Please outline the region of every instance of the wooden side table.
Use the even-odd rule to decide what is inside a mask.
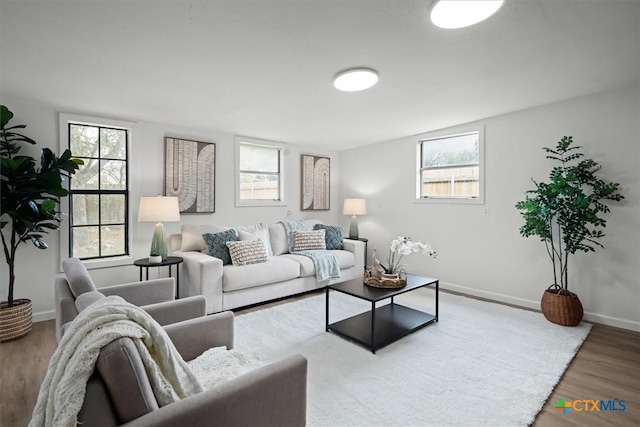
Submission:
[[[149,280],[149,267],[158,267],[169,266],[169,277],[172,277],[172,266],[176,264],[176,299],[180,298],[179,297],[179,266],[183,261],[183,257],[168,256],[166,259],[159,263],[150,263],[148,258],[144,258],[134,261],[134,265],[140,268],[140,281],[142,281],[143,274],[142,273],[144,267],[146,269],[146,273],[145,280]]]
[[[365,243],[364,258],[364,268],[366,271],[367,263],[367,253],[368,239],[366,238],[359,237],[358,239],[354,239],[347,237],[342,238],[344,239],[353,240],[357,240],[361,241]]]

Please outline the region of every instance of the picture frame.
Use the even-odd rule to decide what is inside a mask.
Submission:
[[[324,210],[330,210],[330,157],[301,154],[301,211]]]
[[[165,195],[178,197],[181,213],[215,213],[215,177],[216,143],[196,141],[179,138],[165,137],[165,177],[164,188]]]

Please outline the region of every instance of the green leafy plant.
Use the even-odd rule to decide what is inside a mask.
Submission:
[[[606,200],[619,201],[624,198],[618,191],[619,183],[609,183],[597,177],[597,173],[602,167],[592,159],[585,159],[580,150],[582,146],[572,146],[574,138],[565,136],[557,144],[555,149],[544,148],[548,157],[559,164],[553,167],[549,176],[550,182],[534,182],[536,189],[526,192],[526,198],[515,205],[526,222],[520,229],[520,234],[525,237],[537,236],[545,243],[547,251],[553,265],[554,280],[563,290],[568,290],[568,259],[570,254],[574,254],[578,251],[593,252],[603,245],[597,241],[604,236],[603,230],[606,226],[606,220],[603,215],[610,212],[609,207],[601,201]]]
[[[68,191],[62,186],[64,177],[69,177],[83,164],[82,160],[73,158],[71,153],[68,149],[58,158],[48,147],[41,150],[40,167],[36,166],[36,160],[31,156],[19,154],[24,143],[36,145],[34,140],[18,132],[27,125],[18,125],[8,126],[14,114],[3,104],[0,108],[0,159],[1,179],[0,186],[1,202],[0,231],[6,262],[9,268],[8,306],[12,306],[15,280],[15,264],[18,246],[22,243],[30,241],[39,249],[47,249],[47,244],[41,239],[50,230],[58,230],[61,220],[58,209],[59,198],[68,195]]]

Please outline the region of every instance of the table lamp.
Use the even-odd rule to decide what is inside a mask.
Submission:
[[[180,221],[180,214],[178,197],[153,196],[155,197],[141,197],[140,201],[138,217],[138,222],[154,222],[156,223],[150,250],[150,262],[160,263],[166,259],[168,252],[168,248],[163,228],[163,222]]]
[[[366,203],[365,199],[357,198],[349,198],[344,200],[343,211],[343,215],[352,215],[349,232],[349,239],[358,239],[359,237],[358,227],[357,220],[357,215],[366,215]]]

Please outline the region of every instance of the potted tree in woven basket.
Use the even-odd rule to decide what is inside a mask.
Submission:
[[[44,234],[51,230],[58,230],[60,221],[58,209],[59,199],[69,193],[62,185],[63,178],[75,173],[82,161],[71,157],[71,152],[67,149],[59,158],[48,148],[42,149],[39,168],[34,157],[19,154],[24,143],[37,144],[34,140],[20,133],[19,129],[24,129],[27,125],[18,125],[8,126],[14,114],[3,104],[0,108],[0,164],[1,174],[0,193],[1,201],[0,232],[5,258],[8,268],[8,296],[7,301],[0,302],[0,343],[25,336],[31,329],[32,321],[31,301],[27,299],[14,299],[15,267],[18,247],[24,242],[31,242],[39,249],[47,249],[47,245],[42,239]]]
[[[606,225],[605,215],[611,211],[603,201],[620,201],[624,197],[618,192],[619,184],[606,182],[596,175],[602,166],[590,159],[585,159],[580,150],[582,146],[572,146],[574,138],[565,136],[557,144],[555,149],[544,148],[548,158],[557,163],[551,170],[548,183],[534,181],[536,188],[526,192],[525,200],[517,202],[516,207],[526,222],[520,229],[520,234],[525,237],[537,236],[544,242],[553,267],[554,283],[544,292],[541,302],[541,310],[549,321],[566,326],[575,326],[581,322],[583,315],[582,305],[577,295],[568,289],[568,265],[569,256],[579,251],[592,252],[603,245],[597,241],[604,236],[603,229]]]

